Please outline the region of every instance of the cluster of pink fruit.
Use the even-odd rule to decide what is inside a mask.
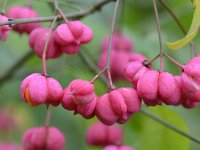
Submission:
[[[123,140],[123,136],[124,134],[122,128],[115,125],[109,126],[106,125],[101,123],[102,122],[97,122],[93,124],[89,127],[89,128],[86,134],[86,139],[88,144],[93,145],[91,146],[103,147],[103,150],[134,150],[134,149],[128,146],[124,145],[122,145]]]
[[[46,53],[46,59],[59,57],[62,53],[70,54],[74,54],[78,52],[80,49],[81,44],[86,44],[90,42],[93,38],[93,33],[91,29],[80,21],[76,20],[78,21],[70,21],[66,23],[60,25],[54,30],[50,36],[50,38]],[[48,35],[50,31],[50,28],[43,28],[40,23],[36,22],[37,23],[31,23],[16,25],[14,25],[13,29],[19,33],[21,34],[24,33],[30,34],[29,37],[29,44],[38,57],[42,58],[42,55],[44,50],[45,44],[48,38]],[[34,18],[38,17],[38,13],[30,7],[15,6],[10,8],[6,14],[6,16],[2,15],[0,15],[0,22],[9,21],[7,20],[17,19]],[[8,26],[9,25],[5,25],[0,27],[0,40],[6,40],[8,36],[9,32],[12,28]]]
[[[161,72],[154,70],[150,67],[145,66],[141,62],[137,61],[133,61],[128,64],[125,70],[126,73],[131,82],[135,85],[138,94],[143,100],[146,105],[151,106],[160,105],[163,103],[167,105],[181,105],[186,108],[192,108],[196,106],[197,106],[200,101],[199,81],[198,81],[200,62],[200,57],[195,57],[185,65],[182,66],[183,71],[181,75],[174,76],[171,74],[167,72]]]
[[[58,128],[52,127],[35,127],[30,129],[24,133],[22,141],[24,149],[27,150],[62,150],[64,149],[65,139],[64,135],[61,132]]]
[[[64,108],[68,110],[74,110],[74,112],[80,114],[87,119],[91,118],[95,115],[104,123],[108,125],[114,124],[115,122],[122,123],[126,122],[134,113],[138,112],[141,106],[141,101],[137,94],[135,90],[131,88],[122,88],[114,90],[99,97],[97,97],[94,91],[94,85],[88,81],[82,80],[76,80],[72,81],[69,85],[64,91],[59,83],[54,79],[50,77],[46,77],[38,73],[33,74],[24,79],[21,85],[21,95],[25,102],[29,103],[32,106],[36,106],[40,104],[44,104],[56,106],[61,103]]]
[[[80,49],[80,45],[83,44],[89,43],[93,38],[93,33],[91,29],[80,21],[71,21],[67,23],[59,25],[52,33],[50,36],[50,38],[46,53],[46,59],[59,57],[62,53],[70,54],[74,54],[78,52]],[[41,58],[43,53],[46,41],[47,41],[50,30],[50,28],[38,28],[34,30],[30,33],[29,40],[29,44],[36,54],[38,56]]]
[[[36,11],[31,8],[27,7],[18,6],[14,6],[9,9],[5,16],[4,15],[0,15],[0,22],[3,22],[14,19],[18,19],[31,18],[38,17],[38,15]],[[14,30],[21,34],[23,33],[27,33],[29,34],[33,30],[41,26],[41,24],[37,22],[38,23],[30,23],[26,24],[14,25],[13,30]],[[3,25],[5,26],[0,26],[0,40],[6,40],[8,36],[9,32],[12,28],[7,25]]]

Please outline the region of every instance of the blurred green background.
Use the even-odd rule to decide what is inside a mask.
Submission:
[[[7,140],[20,143],[22,135],[27,129],[36,126],[43,126],[47,110],[45,106],[41,106],[33,108],[22,101],[19,94],[19,87],[22,80],[28,75],[34,72],[42,72],[42,67],[41,60],[33,54],[25,63],[19,67],[0,83],[0,108],[8,107],[13,115],[17,120],[19,124],[19,129],[10,135],[0,135],[0,141]],[[200,145],[193,142],[158,123],[139,112],[135,115],[125,125],[125,138],[124,143],[133,147],[137,150],[200,150]],[[153,10],[152,2],[143,0],[126,0],[124,9],[120,8],[120,12],[124,11],[124,19],[119,13],[117,23],[123,32],[131,38],[134,44],[134,51],[144,54],[150,59],[154,57],[159,51],[159,45],[156,27],[155,16]],[[85,140],[85,133],[89,125],[97,120],[96,118],[87,121],[78,115],[74,116],[73,112],[67,111],[60,106],[55,108],[51,107],[53,111],[50,124],[59,128],[64,133],[67,140],[65,147],[66,150],[100,150],[101,148],[90,147]],[[58,59],[47,61],[47,71],[49,75],[59,80],[63,87],[67,87],[70,81],[77,78],[91,80],[94,75],[90,71],[86,65],[82,62],[78,54],[69,56],[65,55]],[[200,121],[199,117],[200,111],[199,107],[189,110],[179,107],[175,107],[157,106],[149,110],[184,131],[200,139]],[[97,62],[99,54],[99,49],[102,39],[110,33],[111,22],[110,21],[113,13],[114,3],[110,1],[102,10],[83,18],[82,21],[91,27],[95,34],[93,42],[84,46],[83,51],[90,56]],[[20,58],[30,51],[27,35],[20,35],[15,32],[11,32],[6,42],[0,42],[0,78],[4,76],[10,68],[18,62]],[[163,43],[167,41],[174,41],[184,36],[172,18],[164,8],[158,2],[159,13],[161,24],[161,30],[163,39]],[[187,31],[192,20],[193,8],[190,0],[165,1],[174,11]],[[99,0],[60,0],[60,6],[65,13],[81,11],[83,9],[87,9]],[[177,51],[171,51],[165,47],[164,51],[183,64],[187,62],[191,57],[191,51],[188,45]],[[33,8],[37,10],[41,16],[51,16],[54,14],[47,0],[33,0]],[[164,69],[174,74],[179,74],[177,67],[165,59]],[[96,94],[99,95],[106,92],[106,88],[100,80],[95,83],[96,90]],[[23,0],[14,1],[10,0],[7,7],[8,8],[15,5],[25,5],[27,1]],[[197,49],[200,49],[199,35],[194,40]],[[129,85],[125,82],[116,83],[117,87]],[[158,62],[154,62],[153,66],[158,69]],[[49,26],[50,23],[44,23],[43,26]],[[3,4],[3,0],[0,1],[0,7]],[[69,5],[64,4],[73,4],[73,8]]]

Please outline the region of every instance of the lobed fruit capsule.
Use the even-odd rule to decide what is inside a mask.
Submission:
[[[53,78],[49,77],[47,77],[39,73],[33,73],[24,79],[21,84],[20,90],[21,96],[25,102],[29,104],[31,106],[36,106],[40,104],[50,104],[54,106],[58,106],[63,95],[63,90],[59,82]]]
[[[114,145],[118,145],[122,143],[123,137],[123,132],[122,128],[115,125],[109,126],[106,125],[100,122],[97,122],[93,124],[88,128],[86,135],[86,139],[88,143],[89,144],[95,146],[99,146]]]
[[[63,134],[58,128],[52,127],[34,127],[36,128],[32,128],[25,132],[23,135],[22,141],[24,150],[64,150],[65,138]]]

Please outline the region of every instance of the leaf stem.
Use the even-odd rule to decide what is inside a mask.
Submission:
[[[50,122],[52,111],[49,107],[47,110],[47,112],[45,120],[45,126],[48,127]]]
[[[119,4],[120,0],[116,0],[114,12],[112,20],[111,32],[109,41],[109,45],[107,59],[107,63],[105,68],[107,72],[108,78],[110,85],[109,84],[109,89],[113,89],[113,85],[110,71],[110,67],[111,55],[113,40],[114,30],[115,32],[116,18],[118,12],[119,6]]]
[[[58,17],[55,17],[53,21],[50,26],[50,30],[47,36],[47,40],[46,40],[43,52],[42,57],[43,70],[43,74],[46,76],[47,76],[46,61],[46,55],[49,43],[49,42],[51,38],[51,32],[52,34],[53,27]]]
[[[56,0],[54,0],[54,8],[56,12],[60,14],[61,18],[62,17],[66,24],[67,22],[68,24],[68,20],[61,9],[60,8],[58,4],[58,1]]]
[[[80,12],[64,14],[67,18],[74,19],[79,19],[83,17],[93,13],[99,10],[105,5],[110,2],[114,0],[102,0],[98,2],[92,6],[87,9],[83,10],[85,11],[80,11]],[[40,17],[34,18],[18,19],[13,19],[8,21],[0,22],[0,26],[6,25],[10,25],[13,26],[11,25],[23,24],[37,22],[52,22],[56,16],[50,16],[46,17]],[[56,17],[58,17],[57,21],[63,20],[64,19],[58,16]]]
[[[155,0],[152,0],[155,14],[156,18],[157,31],[158,33],[159,40],[160,54],[160,71],[163,71],[163,52],[162,39],[160,26],[160,22],[159,18],[158,11],[157,7],[156,2]]]
[[[169,60],[182,69],[183,67],[184,66],[177,61],[165,53],[163,53],[163,57],[164,56]]]

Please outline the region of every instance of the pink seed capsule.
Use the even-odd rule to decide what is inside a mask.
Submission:
[[[161,72],[159,76],[158,88],[160,100],[161,98],[165,104],[170,105],[177,105],[179,102],[181,95],[181,93],[180,88],[172,75],[167,72]]]
[[[46,30],[46,28],[39,28],[35,29],[30,33],[29,38],[29,46],[33,49],[36,41],[38,37],[38,35],[42,32]]]
[[[75,39],[76,38],[80,38],[83,33],[84,29],[84,25],[81,21],[75,20],[77,21],[71,21],[67,24],[69,29],[73,35]]]
[[[120,51],[131,52],[131,51],[133,48],[133,44],[131,40],[127,37],[123,35],[119,32],[115,32],[113,38],[112,44],[112,48],[116,51]],[[109,47],[109,39],[110,41],[109,37],[105,37],[102,43],[101,47],[101,51],[103,52],[107,52]]]
[[[72,44],[68,44],[67,46],[63,46],[59,49],[64,53],[65,53],[69,55],[75,54],[75,53],[79,52],[80,48],[80,45],[79,45],[75,43],[70,43]]]
[[[143,67],[143,66],[140,62],[136,61],[131,61],[133,62],[129,62],[125,68],[125,72],[127,77],[132,81],[133,78],[139,69]]]
[[[158,86],[159,73],[158,71],[150,70],[152,71],[148,71],[143,74],[140,78],[137,84],[137,88],[138,94],[143,100],[144,98],[144,102],[149,104],[146,105],[155,105],[157,104],[157,100]]]
[[[66,46],[71,43],[75,41],[74,37],[70,29],[67,24],[62,24],[58,26],[55,31],[55,37],[54,35],[55,41],[56,41],[58,45],[62,46]]]
[[[85,25],[83,25],[83,32],[80,38],[80,43],[82,44],[86,44],[92,41],[92,40],[94,36],[93,32],[91,28]]]
[[[87,81],[78,79],[77,80],[73,80],[69,85],[70,90],[70,94],[74,96],[74,101],[77,105],[81,105],[86,104],[90,102],[95,98],[96,98],[95,94],[94,93],[94,85]]]
[[[94,117],[95,113],[94,113],[96,105],[96,98],[94,98],[90,103],[82,105],[77,105],[77,107],[76,112],[82,115],[84,118],[89,119]]]
[[[59,82],[56,80],[50,77],[46,77],[39,73],[33,73],[24,79],[21,84],[20,90],[21,96],[25,102],[27,102],[30,106],[34,106],[33,107],[43,103],[48,104],[55,106],[59,105],[61,99],[63,95],[63,90]]]
[[[120,146],[113,145],[109,145],[103,148],[105,149],[102,150],[135,150],[131,147],[127,146],[124,145]]]
[[[6,15],[10,18],[20,19],[31,18],[36,18],[38,17],[38,13],[36,11],[29,7],[15,6],[13,7],[11,7],[8,11]],[[32,23],[16,25],[13,28],[13,29],[21,34],[22,33],[29,33],[33,30],[39,27],[41,27],[41,23],[37,22],[38,23]]]
[[[112,125],[118,120],[118,116],[113,112],[112,106],[109,100],[109,95],[108,93],[103,95],[99,97],[98,96],[96,107],[95,113],[98,119],[103,123],[107,125]]]
[[[25,150],[44,150],[62,150],[64,149],[65,139],[63,134],[58,128],[52,127],[35,127],[30,129],[24,133],[22,141],[24,149]]]
[[[100,122],[95,122],[97,123],[92,124],[87,131],[86,136],[87,143],[94,146],[100,146],[113,145],[111,144],[117,145],[121,144],[123,139],[123,132],[122,128],[115,125],[110,126],[104,125],[104,124]]]
[[[41,58],[42,58],[43,53],[47,39],[48,39],[48,35],[50,31],[50,29],[48,28],[43,28],[42,32],[36,32],[38,33],[36,38],[37,38],[36,42],[34,43],[34,47],[33,49],[37,56]],[[54,37],[54,33],[52,33],[47,47],[46,55],[46,59],[52,58],[56,58],[60,56],[62,53],[62,52],[56,43],[55,44]],[[35,39],[34,35],[32,36],[29,37]],[[32,39],[29,39],[29,41],[32,41]]]
[[[142,63],[144,61],[148,59],[143,55],[138,53],[134,53],[132,54],[131,55],[129,59],[130,63],[132,61],[137,61]]]
[[[185,73],[189,76],[195,77],[199,77],[200,75],[200,63],[194,62],[195,61],[188,63],[184,66],[183,70],[184,68],[184,73]]]
[[[5,26],[0,26],[0,41],[5,41],[7,39],[9,32],[11,29],[8,25],[3,25]],[[0,14],[0,22],[4,22],[9,20],[8,19],[7,17]]]
[[[110,91],[112,92],[103,95],[97,100],[96,111],[96,115],[99,119],[101,121],[105,124],[107,125],[111,125],[115,123],[115,122],[122,123],[126,122],[130,117],[140,109],[141,105],[141,101],[137,94],[137,93],[134,89],[130,88],[121,88],[121,89]]]
[[[192,62],[200,64],[200,56],[198,56],[193,58],[187,63],[194,63]]]

